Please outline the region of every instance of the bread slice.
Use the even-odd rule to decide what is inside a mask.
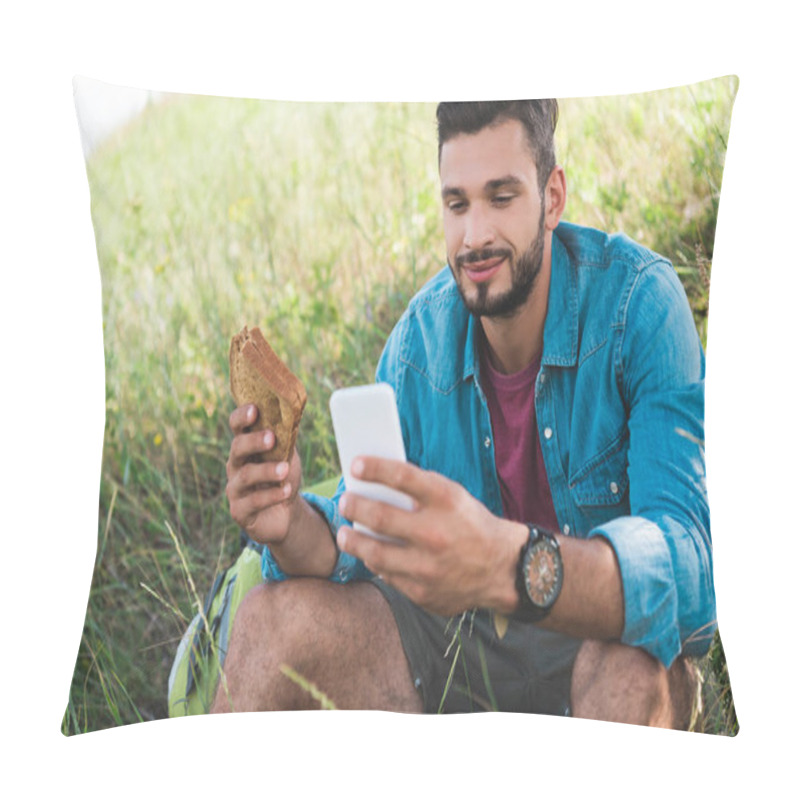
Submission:
[[[253,403],[258,407],[258,418],[251,430],[272,430],[276,438],[274,449],[263,455],[265,461],[289,461],[293,452],[300,422],[307,399],[306,388],[273,351],[257,327],[249,331],[246,325],[232,340],[229,354],[231,391],[237,407]]]

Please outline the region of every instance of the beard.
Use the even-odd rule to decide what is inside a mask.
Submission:
[[[515,262],[509,249],[485,249],[457,257],[455,268],[448,262],[465,306],[470,313],[477,317],[506,318],[513,317],[521,307],[525,305],[532,292],[542,266],[544,247],[544,207],[542,209],[536,238]],[[511,269],[511,287],[502,294],[489,296],[489,284],[478,284],[474,287],[476,294],[468,297],[458,276],[464,265],[505,256]]]

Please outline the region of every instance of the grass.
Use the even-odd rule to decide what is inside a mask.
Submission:
[[[245,324],[259,326],[308,387],[309,399],[299,438],[307,484],[325,480],[339,471],[326,403],[336,387],[370,381],[384,341],[411,296],[443,263],[433,104],[298,104],[175,95],[153,106],[93,154],[87,165],[102,282],[106,384],[106,423],[99,499],[97,556],[84,629],[62,729],[66,735],[166,716],[166,681],[177,643],[195,609],[188,573],[201,594],[239,549],[238,529],[229,517],[225,492],[225,463],[229,446],[227,364],[230,337]],[[558,155],[568,174],[567,220],[623,231],[672,258],[689,294],[700,335],[705,340],[715,221],[735,80],[725,79],[658,94],[564,102],[557,138]],[[704,665],[715,706],[707,729],[730,734],[736,730],[722,649],[717,640]]]

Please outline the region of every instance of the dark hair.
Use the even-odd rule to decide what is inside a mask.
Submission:
[[[444,142],[460,134],[473,134],[483,129],[514,119],[520,121],[526,130],[531,151],[537,170],[539,188],[542,192],[556,163],[555,155],[554,134],[558,118],[558,103],[556,99],[537,100],[444,102],[437,106],[438,144],[439,160]]]

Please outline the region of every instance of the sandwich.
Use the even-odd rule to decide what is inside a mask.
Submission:
[[[246,326],[232,338],[229,355],[231,391],[237,407],[254,403],[258,409],[258,417],[251,430],[272,430],[276,440],[274,447],[261,459],[267,461],[290,461],[294,449],[300,422],[307,399],[306,390],[302,383],[273,351],[257,327],[250,330]]]

